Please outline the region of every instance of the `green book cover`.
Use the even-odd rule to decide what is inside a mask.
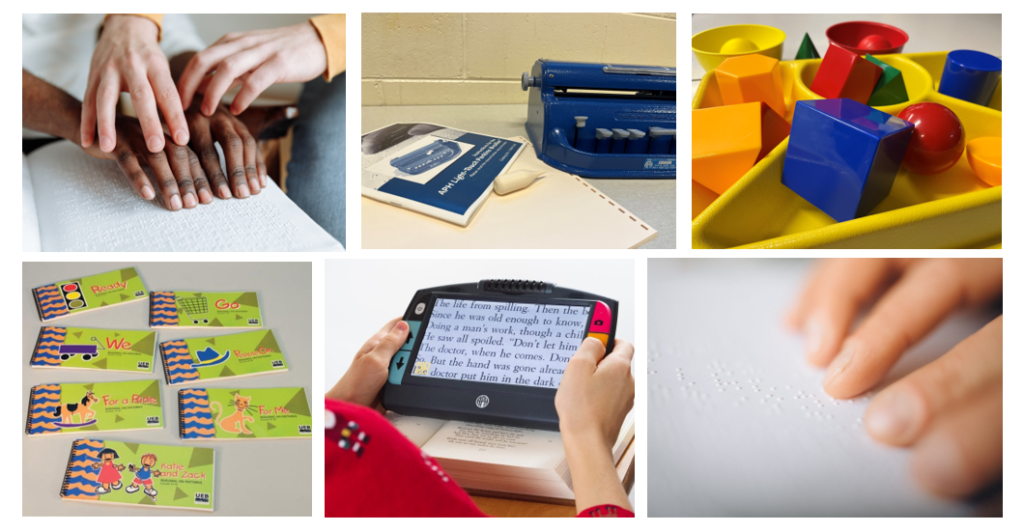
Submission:
[[[41,320],[46,322],[106,307],[140,300],[148,297],[148,293],[135,268],[131,267],[95,275],[61,281],[33,289],[33,294]]]
[[[230,335],[168,341],[159,343],[166,381],[170,385],[177,385],[200,381],[206,381],[251,375],[284,372],[288,369],[282,352],[271,330],[261,330]]]
[[[73,442],[61,491],[61,497],[66,500],[210,511],[214,510],[214,449],[132,443],[107,440],[79,439]]]
[[[150,373],[153,369],[154,353],[156,345],[156,333],[151,331],[115,330],[83,328],[79,327],[60,327],[44,326],[40,330],[36,345],[29,365],[38,368],[66,368]]]
[[[26,426],[26,433],[31,436],[94,431],[108,431],[158,429],[163,427],[162,407],[158,379],[134,381],[37,385],[31,389]]]
[[[172,328],[206,327],[235,328],[260,328],[263,326],[257,292],[181,292],[155,291],[151,294],[150,311],[150,328]]]
[[[310,407],[304,388],[299,387],[289,388],[246,389],[218,388],[188,388],[178,391],[180,436],[184,439],[257,439],[286,438],[312,438]]]

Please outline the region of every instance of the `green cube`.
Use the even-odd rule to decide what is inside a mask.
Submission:
[[[905,85],[901,71],[891,66],[868,54],[864,57],[869,61],[881,68],[883,72],[876,85],[867,103],[870,106],[882,106],[893,105],[907,102],[909,98]]]

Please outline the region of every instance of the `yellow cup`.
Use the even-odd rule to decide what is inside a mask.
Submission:
[[[731,57],[754,54],[759,54],[781,60],[783,44],[787,35],[781,30],[769,26],[745,24],[718,27],[703,31],[693,36],[691,41],[692,49],[698,61],[705,70],[711,72],[725,60]],[[731,41],[735,43],[734,39],[744,39],[753,43],[758,49],[741,52],[729,53],[722,53],[722,47]]]

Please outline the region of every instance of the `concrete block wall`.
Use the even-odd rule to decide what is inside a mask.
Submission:
[[[676,15],[671,13],[631,14],[423,14],[362,14],[362,106],[396,105],[506,104],[526,103],[528,94],[520,89],[520,77],[539,58],[586,62],[619,63],[675,67],[676,63]]]

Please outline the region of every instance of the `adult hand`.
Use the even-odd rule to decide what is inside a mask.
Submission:
[[[182,102],[186,108],[190,107],[197,92],[204,93],[201,110],[207,117],[213,114],[225,92],[240,84],[242,88],[231,103],[230,112],[237,115],[243,111],[270,85],[277,83],[308,81],[324,73],[327,67],[326,51],[317,31],[309,21],[291,26],[264,30],[227,34],[211,46],[195,55],[188,63],[178,85]]]
[[[789,319],[791,325],[808,333],[808,361],[819,366],[828,364],[824,385],[825,391],[838,399],[860,395],[878,383],[905,352],[959,307],[981,304],[999,296],[1002,290],[1002,261],[998,259],[845,259],[828,261],[821,265]],[[1002,462],[1002,320],[1001,316],[936,360],[886,388],[871,401],[863,420],[869,435],[885,444],[914,447],[912,472],[927,490],[946,496],[967,496],[1000,477]],[[861,307],[878,298],[877,303],[855,332],[846,336]]]
[[[366,342],[357,352],[349,368],[339,381],[325,396],[329,398],[369,407],[383,411],[380,395],[388,376],[388,370],[391,359],[406,341],[409,334],[409,325],[398,317],[389,322]]]
[[[185,114],[192,140],[190,145],[199,156],[202,166],[210,179],[212,189],[216,190],[222,199],[232,198],[232,192],[236,198],[246,198],[253,194],[259,194],[261,188],[266,187],[267,171],[261,152],[253,134],[243,122],[229,113],[223,105],[219,105],[212,116],[206,116],[198,111],[198,106],[193,106]],[[229,179],[225,177],[217,152],[214,146],[215,141],[219,143],[224,153]]]
[[[121,115],[115,118],[114,128],[117,148],[112,152],[107,152],[94,145],[83,148],[89,155],[101,159],[114,160],[139,195],[148,201],[155,198],[154,188],[142,167],[143,162],[149,166],[154,175],[162,196],[164,205],[173,211],[197,206],[197,196],[202,203],[209,203],[212,199],[207,180],[198,158],[187,146],[179,146],[171,142],[163,142],[164,148],[156,153],[150,152],[138,120]]]
[[[119,141],[115,127],[118,100],[122,91],[128,92],[141,125],[141,133],[149,152],[158,153],[164,149],[165,138],[157,108],[163,113],[175,144],[185,146],[189,139],[180,99],[171,75],[167,59],[157,43],[158,27],[151,20],[131,15],[113,15],[106,20],[93,54],[81,116],[81,145],[86,149],[93,145],[95,132],[98,124],[100,151],[112,153]]]

